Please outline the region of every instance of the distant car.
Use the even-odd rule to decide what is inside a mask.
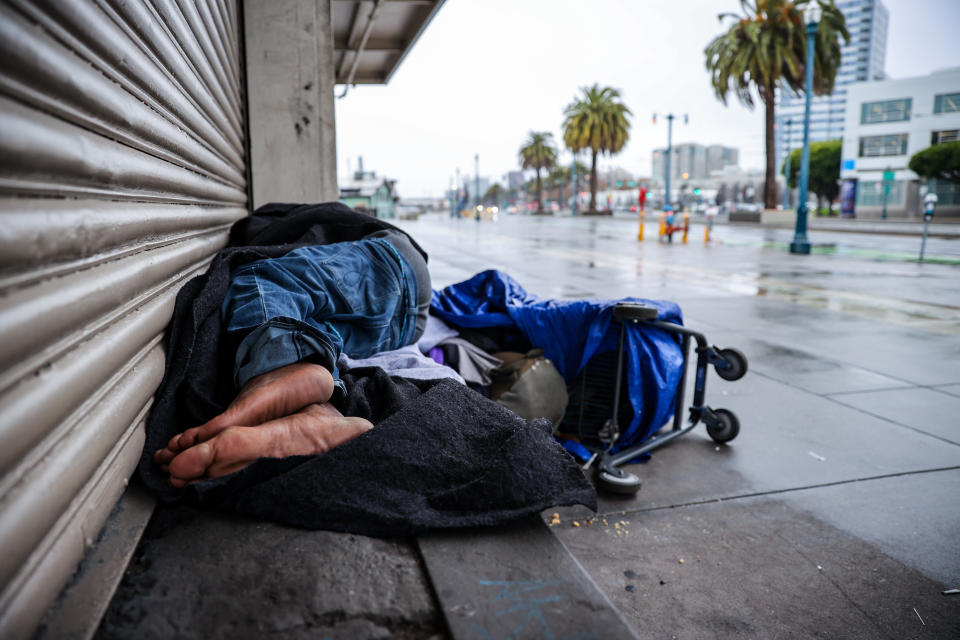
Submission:
[[[759,212],[761,209],[760,205],[755,203],[750,203],[740,202],[735,204],[732,211],[743,212]]]

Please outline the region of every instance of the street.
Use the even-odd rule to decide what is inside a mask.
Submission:
[[[956,266],[891,258],[919,245],[919,238],[810,232],[813,245],[835,241],[838,250],[797,257],[784,250],[790,232],[717,226],[710,246],[702,244],[703,227],[695,226],[687,243],[658,244],[655,225],[648,225],[644,243],[637,242],[634,219],[501,216],[498,221],[451,220],[429,214],[402,224],[428,251],[435,289],[493,267],[508,272],[533,294],[556,298],[662,297],[680,303],[686,326],[705,333],[710,343],[741,349],[750,360],[750,372],[739,382],[726,382],[709,373],[706,404],[733,410],[740,417],[741,435],[727,446],[716,446],[701,428],[654,454],[650,463],[627,467],[645,482],[635,498],[603,497],[597,518],[583,509],[563,509],[553,530],[642,637],[829,637],[860,638],[955,637],[960,624],[960,598],[940,594],[960,584],[960,559],[954,539],[960,528],[960,366],[960,304]],[[928,240],[928,253],[950,259],[958,254],[955,240]]]

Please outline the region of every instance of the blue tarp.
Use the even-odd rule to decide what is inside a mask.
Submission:
[[[618,349],[619,326],[611,321],[614,304],[621,301],[640,302],[658,309],[658,319],[682,325],[682,314],[678,305],[672,302],[628,297],[618,300],[559,300],[543,299],[528,292],[508,274],[495,270],[487,270],[467,280],[432,293],[431,312],[453,326],[464,328],[516,328],[536,347],[542,348],[569,385],[594,355]],[[683,370],[683,356],[677,339],[667,332],[640,324],[629,323],[627,334],[627,357],[625,373],[627,377],[630,401],[635,413],[631,423],[618,442],[617,449],[643,441],[662,427],[673,415],[675,390]],[[569,450],[582,456],[586,450],[570,442]]]

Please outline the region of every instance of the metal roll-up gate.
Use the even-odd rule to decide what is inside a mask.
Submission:
[[[224,0],[112,0],[52,1],[5,0],[0,6],[0,544],[0,638],[29,636],[98,534],[136,466],[144,440],[143,423],[164,368],[162,336],[180,286],[205,269],[214,253],[225,244],[230,223],[248,214],[240,14],[235,2]]]

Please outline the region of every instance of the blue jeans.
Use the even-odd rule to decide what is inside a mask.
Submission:
[[[417,282],[408,263],[388,241],[378,238],[368,238],[357,241],[299,248],[279,258],[261,260],[244,265],[234,271],[222,308],[227,333],[238,345],[233,379],[240,389],[253,377],[304,359],[321,365],[331,371],[338,391],[345,390],[335,363],[342,352],[353,358],[365,358],[382,351],[397,349],[413,341],[417,311]]]

